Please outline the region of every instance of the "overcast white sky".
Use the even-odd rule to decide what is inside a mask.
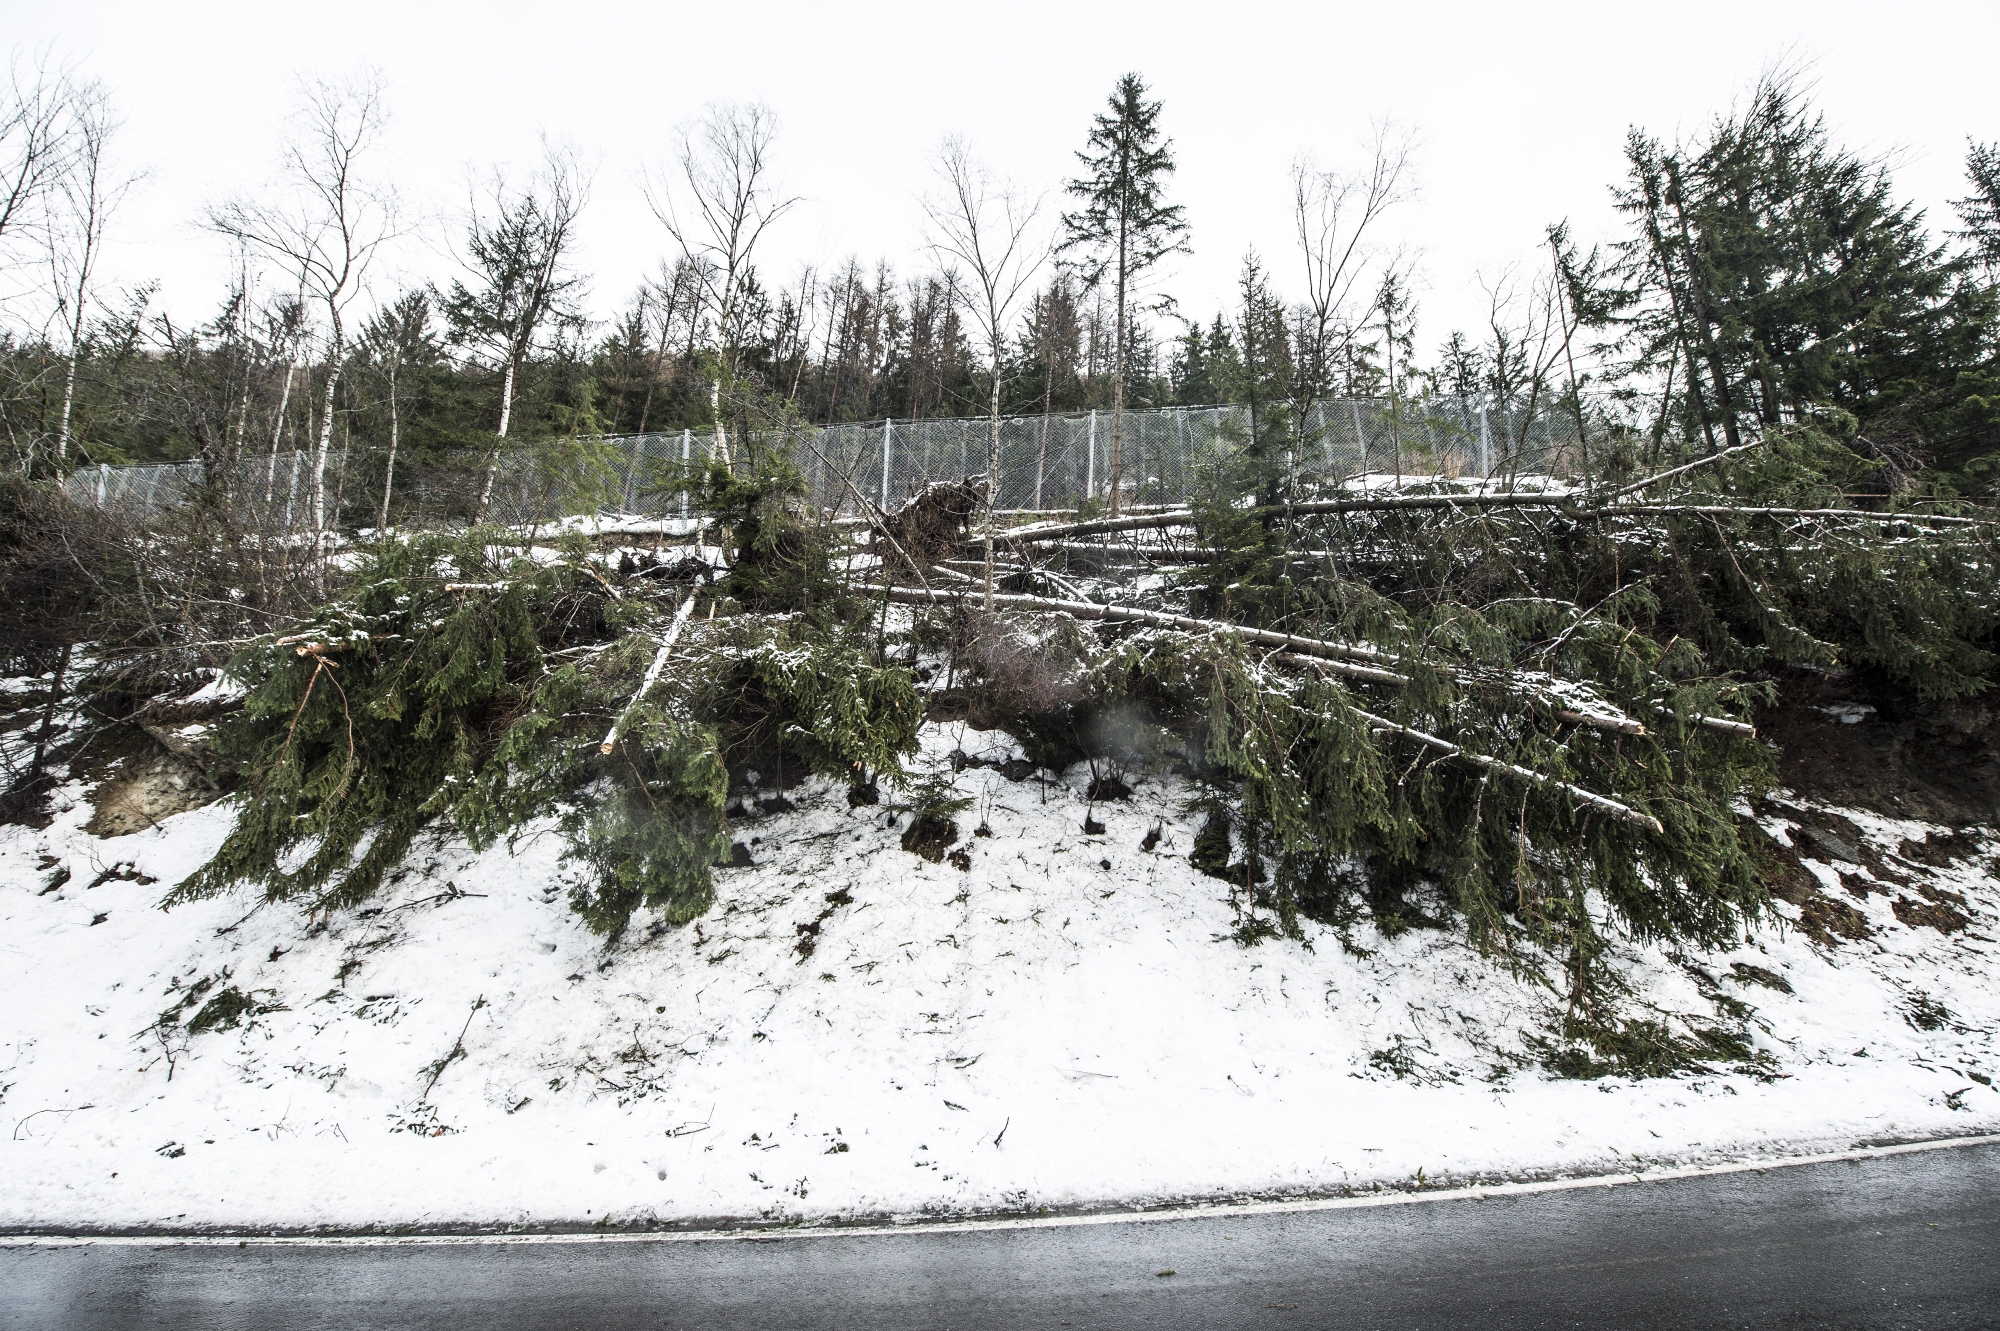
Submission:
[[[2000,3],[1696,0],[1664,5],[1565,3],[1016,3],[1000,6],[888,3],[343,3],[310,5],[0,0],[7,43],[25,49],[47,43],[109,86],[125,118],[119,155],[151,174],[118,215],[107,274],[115,283],[160,278],[163,302],[181,318],[209,314],[224,282],[224,247],[195,226],[204,205],[268,179],[299,72],[341,74],[370,63],[385,73],[394,121],[379,163],[413,214],[442,215],[462,200],[468,168],[531,158],[539,130],[573,139],[599,162],[581,253],[600,315],[621,304],[669,243],[636,188],[639,164],[662,156],[674,127],[714,99],[763,100],[780,116],[779,181],[806,202],[772,232],[760,266],[772,281],[790,281],[801,261],[886,256],[905,270],[921,262],[917,202],[939,137],[956,131],[1000,171],[1053,196],[1117,75],[1136,69],[1159,95],[1180,167],[1171,195],[1187,206],[1194,250],[1163,284],[1203,320],[1224,303],[1246,246],[1257,245],[1282,285],[1294,285],[1286,217],[1287,164],[1304,153],[1331,167],[1358,165],[1371,122],[1387,117],[1416,131],[1418,198],[1389,219],[1384,237],[1420,253],[1420,344],[1427,355],[1452,326],[1473,324],[1484,309],[1477,278],[1537,259],[1545,223],[1569,217],[1586,245],[1616,230],[1608,199],[1627,126],[1690,133],[1741,95],[1765,66],[1789,56],[1809,62],[1820,106],[1845,142],[1896,156],[1898,188],[1947,226],[1968,136],[2000,140],[1992,61],[2000,47]],[[401,276],[434,276],[443,262],[435,250],[411,245],[392,261]]]

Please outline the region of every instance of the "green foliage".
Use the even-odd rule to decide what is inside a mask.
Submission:
[[[1187,737],[1191,754],[1234,789],[1235,809],[1212,798],[1197,849],[1198,867],[1246,887],[1270,879],[1254,896],[1292,930],[1301,915],[1336,921],[1345,918],[1355,891],[1370,880],[1438,883],[1481,938],[1505,946],[1516,929],[1543,945],[1579,945],[1595,931],[1585,899],[1598,892],[1623,925],[1640,936],[1721,941],[1763,900],[1753,867],[1734,839],[1732,801],[1768,781],[1768,757],[1753,743],[1698,728],[1682,718],[1719,712],[1729,683],[1709,677],[1690,643],[1666,651],[1604,632],[1577,632],[1564,662],[1566,677],[1594,679],[1601,698],[1660,718],[1641,736],[1570,726],[1532,701],[1404,662],[1412,680],[1392,706],[1369,699],[1368,708],[1429,731],[1445,730],[1462,747],[1614,797],[1661,820],[1659,836],[1609,818],[1550,786],[1506,781],[1373,729],[1348,685],[1331,676],[1268,669],[1231,638],[1148,631],[1127,639],[1100,666],[1105,698],[1141,699],[1162,722]],[[1471,661],[1512,641],[1498,626],[1477,622],[1448,630]],[[1232,823],[1242,859],[1230,863]],[[1370,904],[1401,910],[1393,894]]]
[[[554,813],[572,857],[592,872],[571,889],[570,904],[593,930],[616,938],[639,908],[657,910],[668,923],[681,924],[705,912],[714,898],[709,871],[730,849],[724,810],[729,782],[715,729],[686,716],[683,701],[660,687],[633,697],[657,647],[648,634],[632,634],[604,651],[555,670],[536,692],[533,706],[509,726],[484,766],[452,805],[453,819],[477,848],[524,834],[538,818]],[[598,742],[616,720],[615,741],[608,755]]]
[[[905,778],[906,795],[903,805],[911,815],[911,820],[901,839],[902,848],[935,863],[939,862],[959,836],[955,815],[972,806],[973,800],[958,794],[948,771],[939,770]]]
[[[914,750],[925,707],[906,669],[873,666],[859,640],[788,625],[772,638],[743,645],[700,687],[695,704],[703,714],[726,719],[722,751],[732,769],[751,766],[782,781],[788,772],[854,778],[862,771],[900,773],[902,757]]]
[[[1564,1023],[1560,1041],[1532,1035],[1528,1041],[1547,1070],[1562,1078],[1592,1080],[1612,1076],[1632,1078],[1668,1077],[1685,1072],[1711,1071],[1718,1064],[1748,1075],[1768,1077],[1773,1060],[1768,1054],[1758,1054],[1740,1032],[1713,1025],[1694,1027],[1685,1035],[1658,1020],[1606,1018],[1601,1020],[1570,1019]]]
[[[1911,687],[1927,700],[1976,695],[1991,687],[2000,619],[2000,557],[1991,527],[1939,527],[1896,522],[1893,507],[1881,519],[1812,524],[1750,513],[1693,514],[1666,523],[1667,541],[1612,532],[1595,558],[1616,560],[1632,581],[1649,575],[1659,598],[1651,626],[1692,636],[1723,667],[1741,671],[1778,664],[1819,668],[1866,667]],[[1770,431],[1762,447],[1713,471],[1687,503],[1811,509],[1849,506],[1845,495],[1865,481],[1877,464],[1827,429],[1804,427]]]
[[[710,870],[731,847],[725,815],[730,772],[750,765],[846,778],[863,764],[897,773],[899,756],[913,748],[921,707],[905,671],[871,668],[857,650],[838,641],[754,624],[729,627],[703,656],[698,677],[658,682],[641,697],[634,697],[656,647],[650,635],[636,634],[552,673],[452,810],[454,819],[477,846],[522,835],[539,816],[555,812],[572,856],[593,872],[571,891],[571,905],[594,931],[616,938],[639,909],[656,910],[668,924],[681,924],[704,913],[714,901]],[[613,751],[604,754],[598,740],[610,730]]]
[[[175,890],[175,901],[212,895],[240,881],[261,881],[270,900],[302,898],[315,911],[350,905],[373,893],[419,831],[453,803],[489,756],[507,716],[525,703],[542,671],[546,649],[595,642],[611,632],[611,603],[600,584],[570,564],[542,565],[509,556],[477,532],[461,537],[385,541],[367,548],[349,594],[323,608],[298,635],[260,641],[231,661],[229,672],[253,691],[218,735],[218,749],[247,773],[236,825],[210,862]]]
[[[1762,80],[1742,110],[1717,120],[1692,143],[1668,147],[1634,130],[1628,142],[1629,177],[1619,205],[1634,221],[1634,235],[1620,246],[1619,289],[1578,305],[1593,323],[1618,328],[1656,373],[1672,362],[1680,371],[1680,415],[1687,438],[1706,446],[1730,444],[1828,405],[1850,412],[1861,422],[1859,441],[1893,484],[1928,461],[1968,476],[1971,462],[2000,448],[2000,417],[1980,386],[1990,382],[2000,324],[2000,291],[1974,277],[1974,255],[1955,255],[1929,238],[1916,205],[1896,200],[1886,167],[1836,144],[1793,74],[1782,72]],[[1979,194],[1981,160],[1976,150],[1970,167]]]
[[[862,769],[900,773],[900,756],[912,749],[923,709],[906,671],[873,667],[857,645],[814,628],[809,619],[728,622],[705,643],[683,644],[702,664],[640,688],[658,650],[666,607],[634,598],[614,599],[580,546],[554,565],[513,556],[481,534],[382,542],[368,548],[349,593],[320,612],[305,633],[258,643],[230,666],[254,690],[219,742],[247,774],[236,825],[212,861],[175,892],[175,901],[210,895],[240,881],[262,882],[270,900],[302,898],[315,911],[350,905],[370,895],[424,827],[445,816],[478,848],[517,837],[552,815],[573,859],[589,870],[570,903],[592,928],[615,938],[641,908],[677,924],[703,913],[714,899],[709,870],[730,848],[725,810],[730,768],[755,763],[847,778]]]
[[[844,597],[832,567],[837,535],[810,502],[810,488],[787,448],[764,445],[749,450],[747,468],[738,470],[715,458],[693,477],[694,502],[710,514],[728,543],[729,570],[722,590],[742,607],[758,612],[784,610],[804,614],[823,626],[852,607]]]
[[[1193,613],[1258,625],[1274,623],[1288,613],[1293,591],[1289,557],[1290,529],[1275,511],[1293,492],[1292,461],[1303,442],[1298,436],[1299,417],[1293,398],[1294,368],[1285,304],[1272,292],[1267,276],[1253,253],[1245,262],[1238,282],[1241,302],[1234,341],[1220,327],[1211,334],[1212,352],[1205,368],[1226,401],[1240,403],[1248,409],[1225,427],[1224,446],[1199,476],[1193,503],[1205,543],[1219,553],[1184,574]]]
[[[1753,858],[1738,841],[1732,807],[1773,780],[1770,753],[1743,735],[1703,726],[1698,719],[1740,717],[1773,694],[1753,673],[1776,666],[1865,666],[1933,698],[1981,693],[1993,680],[2000,580],[1991,527],[1919,525],[1881,516],[1803,519],[1791,511],[1852,507],[1849,495],[1880,464],[1851,445],[1852,420],[1833,415],[1820,427],[1771,428],[1762,447],[1695,473],[1660,511],[1606,517],[1575,507],[1475,510],[1385,508],[1303,517],[1261,500],[1270,461],[1246,438],[1218,470],[1210,499],[1197,508],[1201,544],[1217,552],[1185,576],[1196,612],[1316,638],[1370,644],[1403,682],[1366,690],[1307,666],[1277,669],[1232,637],[1138,632],[1099,665],[1100,700],[1143,702],[1225,786],[1202,806],[1197,866],[1229,879],[1291,929],[1300,915],[1340,921],[1359,892],[1383,921],[1428,919],[1401,899],[1409,890],[1440,890],[1480,937],[1512,949],[1515,936],[1566,955],[1579,991],[1588,991],[1601,948],[1595,902],[1637,936],[1721,943],[1765,900]],[[1376,726],[1361,709],[1518,770],[1494,772]],[[1610,816],[1555,783],[1602,794],[1661,823],[1658,833]],[[1607,728],[1579,723],[1588,715],[1625,719]],[[1272,872],[1256,891],[1258,859]]]
[[[1063,216],[1064,250],[1082,250],[1088,255],[1082,271],[1087,285],[1094,286],[1108,277],[1116,291],[1122,320],[1128,286],[1170,254],[1185,251],[1187,227],[1182,206],[1164,203],[1165,178],[1175,170],[1170,141],[1163,138],[1159,129],[1160,101],[1147,101],[1145,83],[1135,74],[1127,73],[1117,81],[1105,111],[1095,116],[1086,151],[1077,154],[1086,174],[1066,184],[1066,191],[1081,202],[1080,210]]]

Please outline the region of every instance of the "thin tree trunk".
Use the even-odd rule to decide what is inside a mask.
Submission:
[[[65,642],[52,678],[50,695],[46,705],[29,772],[30,778],[42,775],[47,749],[53,734],[53,722],[74,645]]]
[[[1703,353],[1710,375],[1727,447],[1734,448],[1740,444],[1739,424],[1729,388],[1727,371],[1713,337],[1711,314],[1705,280],[1699,269],[1699,259],[1686,214],[1678,170],[1669,158],[1667,169],[1673,192],[1672,200],[1686,261],[1689,292]]]
[[[1053,366],[1047,359],[1048,353],[1045,347],[1045,385],[1044,402],[1038,448],[1035,493],[1035,509],[1040,510],[1043,504],[1045,467],[1052,398],[1052,384]]]
[[[647,390],[643,403],[637,431],[642,437],[645,433],[650,414],[650,408],[656,389],[659,369],[664,357],[673,310],[673,304],[671,300],[663,317],[661,332],[657,351],[649,363]]]
[[[720,410],[720,378],[711,380],[711,410],[714,426],[714,438],[711,448],[711,460],[719,460],[726,464],[730,461],[726,434]]]
[[[341,375],[338,332],[336,330],[336,353],[330,361],[323,405],[323,416],[316,440],[310,497],[314,536],[314,565],[313,574],[315,593],[323,597],[325,593],[324,558],[326,543],[326,492],[324,472],[329,451],[336,391]]]
[[[1126,262],[1122,217],[1118,265],[1113,355],[1114,396],[1110,458],[1110,485],[1109,514],[1115,518],[1119,513],[1123,455],[1122,428],[1125,386]]]
[[[247,432],[247,417],[254,367],[254,359],[246,336],[245,343],[244,387],[239,402],[239,411],[234,433],[234,441],[223,460],[223,469],[225,493],[233,493],[233,483],[235,468],[241,459]]]
[[[511,353],[503,375],[503,400],[494,444],[489,453],[488,463],[475,515],[475,522],[484,520],[490,503],[502,446],[507,436],[511,414],[511,403],[515,385],[517,357]]]
[[[388,402],[390,414],[391,438],[386,464],[384,486],[378,518],[378,531],[387,531],[388,520],[399,442],[399,413],[397,397],[397,365],[392,360],[389,376],[389,395]]]
[[[343,442],[336,473],[336,478],[331,515],[336,526],[344,509],[344,494],[345,474],[352,442],[352,421],[351,414],[343,422],[342,434]]]
[[[1570,289],[1560,251],[1552,234],[1549,242],[1555,265],[1555,279],[1558,285],[1558,312],[1562,320],[1563,332],[1563,350],[1566,364],[1573,409],[1578,430],[1578,445],[1582,469],[1587,480],[1590,468],[1584,417],[1572,350],[1572,337],[1574,329],[1570,301]]]
[[[1391,438],[1397,489],[1402,488],[1403,472],[1400,445],[1400,438],[1395,357],[1395,338],[1393,318],[1386,318],[1385,322],[1389,396],[1388,403]]]
[[[275,469],[286,417],[293,380],[297,371],[295,350],[292,358],[287,361],[280,402],[274,420],[274,427],[267,471],[264,501],[267,506],[274,502]]]
[[[80,326],[72,335],[65,380],[65,388],[60,417],[57,457],[58,471],[66,465],[66,456],[69,437],[77,367],[77,341],[80,336]]]
[[[1000,359],[1002,351],[997,338],[993,347],[994,371],[991,392],[991,410],[987,468],[986,512],[984,554],[984,585],[985,609],[989,614],[993,608],[994,544],[997,500],[998,496],[1001,390]]]

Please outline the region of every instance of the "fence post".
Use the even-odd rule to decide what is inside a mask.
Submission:
[[[1086,498],[1095,499],[1095,449],[1097,410],[1093,408],[1090,412],[1087,440],[1087,463]]]
[[[1349,399],[1353,423],[1358,442],[1360,457],[1359,470],[1364,476],[1367,472],[1367,440],[1363,429],[1358,399]]]
[[[109,464],[100,464],[97,491],[97,504],[101,509],[105,502],[109,470]]]
[[[691,429],[684,427],[681,452],[681,457],[684,485],[685,486],[686,471],[691,455]],[[680,516],[683,521],[687,518],[689,495],[684,487],[680,493]]]
[[[893,443],[893,418],[885,417],[883,431],[879,509],[886,514],[888,510]]]
[[[1483,397],[1479,409],[1479,442],[1480,474],[1483,481],[1490,475],[1489,447],[1488,408]]]

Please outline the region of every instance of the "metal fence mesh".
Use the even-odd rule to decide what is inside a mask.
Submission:
[[[1317,401],[1304,413],[1290,461],[1295,474],[1309,480],[1398,471],[1406,475],[1461,477],[1572,470],[1579,440],[1575,414],[1566,410],[1503,408],[1481,400],[1431,399],[1419,404],[1346,398]],[[678,488],[682,466],[707,461],[715,448],[713,431],[682,431],[593,440],[566,455],[528,446],[502,455],[487,512],[489,519],[522,527],[595,512],[659,518],[689,515],[687,496]],[[986,472],[990,417],[854,423],[804,429],[793,453],[823,507],[851,516],[861,509],[857,496],[891,511],[926,485]],[[996,507],[1017,510],[1069,509],[1110,498],[1113,413],[1103,410],[1001,419]],[[1246,406],[1139,409],[1123,414],[1122,504],[1178,504],[1192,498],[1202,473],[1250,437]],[[391,519],[404,527],[451,526],[471,520],[487,477],[484,458],[398,462]],[[296,452],[244,459],[224,488],[249,520],[269,531],[309,530],[312,454]],[[75,499],[140,518],[182,501],[205,483],[202,463],[84,468],[68,477],[67,492]],[[343,455],[328,458],[325,480],[329,526],[372,527],[379,517],[382,460]]]

